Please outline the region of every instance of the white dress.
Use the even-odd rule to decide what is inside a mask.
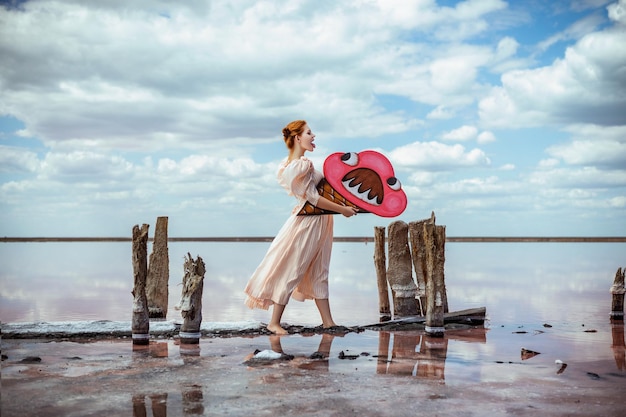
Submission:
[[[245,303],[251,308],[267,309],[274,303],[284,305],[288,303],[290,296],[299,301],[307,299],[325,299],[329,297],[328,284],[329,266],[332,248],[333,234],[333,215],[296,215],[307,201],[315,205],[320,197],[316,186],[323,177],[322,173],[314,169],[312,162],[304,157],[288,163],[286,158],[280,165],[277,176],[279,184],[299,202],[272,242],[264,258],[251,277],[245,289],[247,296]]]

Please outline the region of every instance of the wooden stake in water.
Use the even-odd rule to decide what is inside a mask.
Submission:
[[[412,265],[408,242],[408,225],[402,221],[394,221],[388,227],[388,261],[387,278],[391,287],[394,306],[394,317],[399,317],[414,316],[418,314],[416,301],[417,287],[412,276]]]
[[[374,242],[375,240],[374,257],[374,261],[377,277],[379,300],[379,307],[380,321],[387,321],[391,319],[391,315],[389,297],[388,284],[386,272],[385,233],[385,227],[375,227]]]
[[[146,292],[147,268],[147,255],[148,225],[144,223],[140,229],[138,225],[133,226],[132,258],[134,277],[134,285],[132,293],[133,297],[132,322],[132,336],[133,344],[140,345],[145,345],[149,344],[149,321],[148,306]]]
[[[153,249],[149,259],[148,274],[146,292],[148,300],[149,318],[167,318],[169,291],[168,293],[169,274],[168,235],[168,217],[158,217],[156,225],[153,243]]]
[[[614,282],[610,290],[612,297],[612,306],[610,316],[612,321],[624,321],[624,297],[626,292],[625,283],[625,277],[626,269],[618,268],[614,280]]]
[[[182,282],[182,294],[180,303],[176,308],[181,310],[181,314],[184,320],[179,333],[180,340],[181,344],[198,344],[201,336],[200,330],[202,319],[202,305],[203,283],[205,272],[205,264],[199,255],[195,261],[188,252],[184,265],[184,274]]]
[[[432,222],[424,223],[424,242],[426,250],[425,256],[427,268],[426,279],[426,317],[425,330],[428,335],[442,337],[445,331],[444,326],[444,317],[445,305],[447,300],[444,274],[445,252],[445,226],[437,226]]]

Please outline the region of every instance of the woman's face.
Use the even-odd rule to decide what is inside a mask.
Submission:
[[[316,136],[312,132],[308,125],[305,125],[302,134],[298,137],[300,145],[304,150],[312,152],[315,148],[314,140]]]

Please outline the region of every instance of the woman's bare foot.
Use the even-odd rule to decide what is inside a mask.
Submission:
[[[323,328],[327,329],[335,327],[337,327],[337,324],[332,321],[331,322],[322,324]]]
[[[268,323],[267,329],[271,332],[277,335],[285,335],[289,333],[279,325],[281,324],[274,324],[270,323],[269,325]]]

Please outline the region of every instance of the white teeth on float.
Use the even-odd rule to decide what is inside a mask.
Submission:
[[[352,181],[348,180],[346,181],[342,181],[342,183],[347,190],[353,195],[361,200],[366,202],[371,205],[377,206],[381,205],[376,201],[376,198],[368,198],[367,196],[370,190],[367,190],[363,192],[358,191],[360,184],[353,186],[348,185]]]

